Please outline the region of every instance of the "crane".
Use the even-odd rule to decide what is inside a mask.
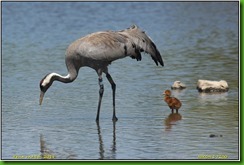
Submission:
[[[116,85],[108,71],[108,66],[112,61],[129,56],[133,59],[140,61],[141,59],[141,52],[146,52],[144,53],[150,54],[155,63],[164,66],[164,64],[160,53],[153,42],[147,34],[136,25],[132,25],[132,26],[124,30],[118,31],[104,31],[92,33],[75,41],[69,45],[66,51],[65,61],[68,72],[67,76],[63,76],[57,73],[50,73],[45,76],[40,82],[40,96],[39,103],[41,106],[45,92],[47,91],[54,81],[59,81],[65,83],[70,83],[74,81],[78,75],[79,69],[86,66],[92,68],[96,71],[98,76],[99,92],[99,98],[97,112],[96,121],[99,121],[100,110],[104,89],[102,74],[104,73],[106,77],[111,85],[112,89],[113,103],[113,114],[112,121],[117,121],[118,120],[115,113],[115,97]]]

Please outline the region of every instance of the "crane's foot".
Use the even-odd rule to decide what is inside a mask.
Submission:
[[[118,118],[115,116],[113,116],[112,121],[114,122],[118,121]]]

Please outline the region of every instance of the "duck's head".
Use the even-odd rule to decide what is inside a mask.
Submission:
[[[171,91],[169,90],[165,90],[163,94],[165,96],[170,96],[171,95]]]

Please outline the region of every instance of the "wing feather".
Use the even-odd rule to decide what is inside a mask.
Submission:
[[[131,28],[121,31],[118,32],[128,37],[131,43],[133,43],[135,50],[136,54],[140,55],[139,54],[138,52],[144,52],[150,54],[152,58],[156,64],[157,65],[158,65],[158,61],[163,67],[164,65],[164,64],[161,56],[153,41],[151,40],[149,36],[147,36],[145,32],[139,29],[137,26],[133,25]]]

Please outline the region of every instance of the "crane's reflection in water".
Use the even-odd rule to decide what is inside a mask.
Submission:
[[[57,151],[54,151],[49,148],[51,147],[46,144],[46,140],[44,138],[43,134],[40,134],[40,151],[41,153],[39,157],[38,158],[38,159],[49,160],[55,159],[62,160],[68,160],[77,159],[77,155],[72,153],[70,152],[72,151],[66,151],[64,148],[65,153],[61,153]]]
[[[177,121],[181,120],[182,118],[181,114],[177,113],[172,113],[165,119],[164,124],[165,122],[165,129],[166,131],[170,131],[171,130],[173,125],[176,125]]]
[[[41,133],[40,135],[40,150],[41,154],[40,155],[40,159],[55,159],[56,155],[55,157],[54,152],[47,147],[46,142],[44,139],[43,135]]]
[[[99,143],[99,155],[100,155],[99,159],[103,160],[104,159],[116,159],[116,149],[117,151],[116,146],[116,122],[113,122],[113,137],[112,144],[110,150],[111,151],[107,153],[110,155],[106,156],[105,155],[104,145],[103,141],[101,129],[99,122],[100,121],[96,122],[97,126],[98,135]]]
[[[49,141],[48,143],[47,140],[43,134],[40,134],[40,156],[37,156],[39,157],[34,159],[52,160],[50,159],[63,160],[72,160],[79,159],[77,155],[78,154],[74,154],[74,150],[72,148],[71,150],[66,148],[66,147],[60,149],[60,147],[58,148],[52,149],[54,144],[53,144]],[[113,133],[111,146],[110,146],[108,150],[106,146],[106,139],[104,144],[100,123],[99,125],[99,122],[96,122],[98,138],[98,142],[99,146],[98,150],[99,156],[97,159],[103,160],[106,159],[106,160],[111,159],[116,159],[116,150],[117,152],[116,143],[116,122],[113,122],[113,131],[111,130]],[[84,159],[91,159],[88,157]],[[96,152],[97,150],[98,149],[94,150]],[[84,146],[79,146],[82,147]],[[92,158],[95,159],[97,158]]]

